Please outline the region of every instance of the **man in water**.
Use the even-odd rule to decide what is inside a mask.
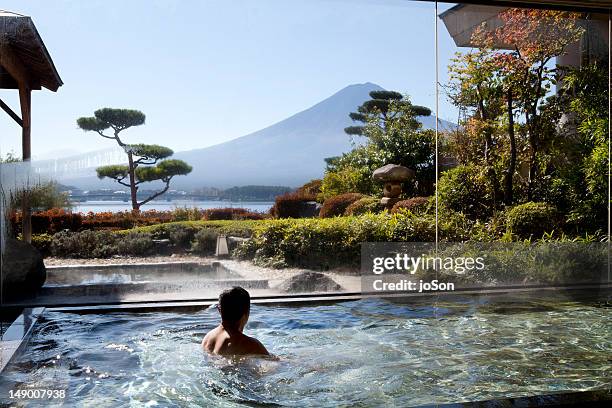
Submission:
[[[221,322],[219,326],[207,333],[202,342],[203,349],[210,353],[222,355],[270,355],[261,342],[244,334],[243,330],[247,323],[250,311],[250,295],[246,290],[240,287],[234,287],[222,292],[219,297],[218,308],[221,315]]]

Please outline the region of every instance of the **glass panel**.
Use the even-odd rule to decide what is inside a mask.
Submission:
[[[26,178],[31,185],[32,242],[44,255],[46,283],[34,296],[24,297],[5,286],[6,303],[53,305],[215,299],[223,288],[242,285],[254,296],[349,293],[360,294],[362,288],[359,274],[360,242],[410,238],[407,231],[394,227],[388,215],[398,201],[419,196],[413,205],[435,209],[428,201],[434,192],[435,67],[433,3],[395,1],[373,2],[304,1],[287,4],[278,0],[253,3],[215,1],[189,4],[187,18],[169,3],[159,2],[143,11],[137,2],[123,9],[119,18],[116,5],[72,5],[60,14],[54,7],[25,2],[24,12],[36,17],[37,29],[65,83],[56,92],[33,90],[32,165]],[[2,122],[3,152],[21,152],[19,126],[6,115]],[[23,235],[21,204],[7,207],[8,243]],[[372,180],[373,171],[386,165],[401,165],[399,181],[383,171],[381,180]],[[100,19],[114,22],[113,33],[86,29]],[[98,55],[112,56],[115,62],[79,56],[81,51],[95,46]],[[8,104],[18,111],[20,103],[15,90],[3,89]],[[423,237],[433,240],[434,220],[429,212]],[[80,36],[68,36],[49,21],[62,21]],[[146,22],[146,27],[134,26],[134,18]],[[97,110],[130,107],[138,110]],[[156,52],[142,45],[155,43]],[[404,223],[409,216],[397,215]],[[137,165],[132,175],[130,163]]]
[[[466,227],[464,239],[479,242],[511,242],[508,252],[497,250],[488,254],[496,265],[493,272],[467,277],[486,285],[598,283],[607,278],[608,199],[608,101],[606,89],[608,78],[608,14],[459,4],[445,6],[440,18],[444,28],[440,32],[440,118],[455,118],[458,126],[441,134],[440,178],[438,188],[440,217],[448,224],[452,220]],[[451,241],[457,238],[457,226],[441,233],[441,239]]]

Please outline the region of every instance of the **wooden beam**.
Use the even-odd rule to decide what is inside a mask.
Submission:
[[[31,161],[31,91],[33,83],[26,67],[20,59],[14,52],[9,44],[5,42],[0,42],[0,65],[18,82],[21,113],[22,141],[22,158],[25,163]],[[30,202],[26,185],[26,190],[23,195],[22,202],[22,239],[30,244],[32,235],[31,212]]]
[[[19,93],[22,118],[22,157],[24,162],[27,162],[31,160],[31,90],[28,85],[20,84],[19,89]],[[22,206],[22,221],[22,239],[26,242],[31,243],[32,234],[31,213],[31,209],[28,191],[23,195]]]
[[[26,67],[21,60],[15,53],[9,44],[5,42],[0,42],[0,64],[15,80],[18,84],[19,87],[24,86],[32,87],[30,76]]]
[[[17,124],[21,127],[23,127],[23,123],[21,119],[2,99],[0,99],[0,106]]]
[[[31,158],[31,90],[28,85],[24,85],[20,84],[19,89],[19,95],[21,111],[22,125],[22,151],[23,161],[29,161]]]

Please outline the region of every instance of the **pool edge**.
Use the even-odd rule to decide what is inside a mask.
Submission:
[[[13,322],[1,337],[0,342],[0,375],[4,372],[5,368],[10,365],[13,359],[25,348],[31,337],[34,328],[39,318],[45,312],[45,307],[26,308]]]

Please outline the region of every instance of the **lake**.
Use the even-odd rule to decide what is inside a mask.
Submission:
[[[142,206],[141,210],[145,211],[147,210],[170,211],[179,208],[191,208],[195,207],[203,209],[232,207],[235,208],[245,208],[252,211],[263,212],[267,212],[272,206],[274,202],[268,202],[246,201],[242,202],[222,201],[196,201],[188,200],[158,201],[154,200]],[[131,206],[129,202],[117,201],[87,201],[83,202],[78,202],[74,203],[73,211],[85,213],[90,212],[112,212],[127,211],[131,210]]]

